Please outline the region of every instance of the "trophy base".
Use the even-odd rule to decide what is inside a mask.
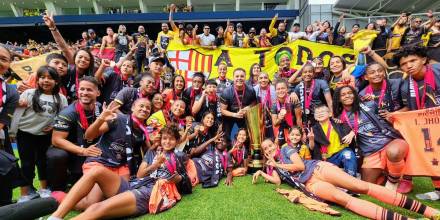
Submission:
[[[258,171],[259,170],[261,170],[263,166],[263,161],[261,160],[251,160],[248,166],[248,173],[251,174],[252,174]]]

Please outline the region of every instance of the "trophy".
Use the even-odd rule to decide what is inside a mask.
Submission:
[[[262,169],[263,165],[263,158],[261,152],[261,144],[263,140],[264,134],[264,127],[263,114],[261,104],[257,104],[249,108],[246,112],[245,117],[247,125],[247,129],[249,136],[250,141],[251,159],[249,163],[249,172],[252,173],[256,172],[258,170]]]

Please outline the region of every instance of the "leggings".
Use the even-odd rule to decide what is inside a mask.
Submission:
[[[20,158],[22,170],[27,186],[32,186],[35,175],[35,165],[38,169],[39,180],[47,180],[46,152],[48,148],[51,144],[51,135],[35,135],[19,130],[18,129],[17,136],[17,142],[18,150]]]
[[[423,215],[430,218],[439,211],[427,206],[426,206],[415,200],[410,199],[405,196],[394,191],[389,190],[382,186],[366,182],[355,178],[349,175],[337,167],[327,162],[320,162],[315,169],[311,178],[306,183],[306,189],[322,199],[336,203],[362,216],[372,219],[382,219],[386,220],[407,219],[407,217],[398,214],[377,205],[371,202],[353,197],[335,187],[343,188],[358,193],[366,194],[383,202],[391,205],[398,206]]]

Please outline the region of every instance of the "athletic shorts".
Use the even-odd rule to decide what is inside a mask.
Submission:
[[[386,145],[385,147],[378,151],[372,154],[365,157],[364,157],[363,161],[362,168],[376,168],[380,169],[385,170],[387,166],[387,160],[386,149]]]
[[[129,165],[120,166],[122,167],[109,167],[102,164],[98,162],[87,162],[82,165],[83,174],[87,173],[89,170],[96,166],[98,166],[106,168],[114,173],[118,174],[120,176],[129,176],[130,172],[128,166]]]
[[[150,196],[152,191],[153,185],[143,186],[133,189],[130,187],[130,183],[125,180],[121,177],[121,183],[118,192],[118,194],[128,191],[134,194],[136,201],[136,212],[134,216],[142,215],[148,213],[148,209]]]

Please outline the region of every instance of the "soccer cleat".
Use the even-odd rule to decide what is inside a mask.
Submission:
[[[398,189],[397,187],[397,192],[402,194],[406,194],[412,191],[413,185],[412,180],[410,180],[402,179],[399,184]]]

